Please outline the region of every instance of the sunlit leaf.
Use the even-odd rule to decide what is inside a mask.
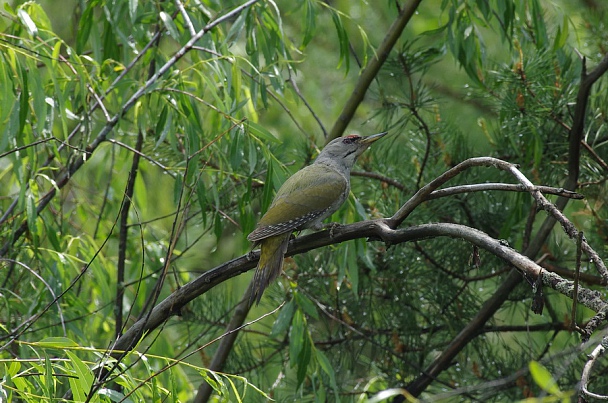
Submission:
[[[170,15],[163,11],[162,10],[159,14],[159,15],[165,27],[171,36],[174,40],[179,41],[180,39],[180,35],[176,25]]]
[[[543,365],[536,361],[531,361],[529,364],[530,373],[535,382],[539,386],[545,391],[553,395],[559,396],[562,393],[550,372]]]
[[[36,25],[30,16],[23,8],[18,8],[17,13],[21,21],[25,26],[30,36],[34,37],[38,35],[38,29]]]

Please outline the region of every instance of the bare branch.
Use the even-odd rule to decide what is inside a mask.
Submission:
[[[588,356],[589,360],[587,361],[583,369],[581,377],[581,389],[584,394],[589,397],[601,400],[608,400],[608,396],[604,395],[600,395],[589,391],[589,380],[592,369],[596,362],[605,352],[608,347],[608,338],[606,335],[599,344],[595,348],[592,353]]]
[[[529,192],[536,201],[539,207],[546,211],[559,222],[566,233],[571,238],[576,238],[578,233],[577,229],[566,217],[557,206],[551,203],[544,197],[539,188],[532,184],[519,170],[516,165],[491,157],[478,157],[466,160],[457,165],[438,177],[422,188],[399,209],[400,210],[387,220],[387,224],[392,228],[398,227],[416,207],[428,198],[430,194],[449,180],[453,178],[463,171],[469,168],[479,166],[494,167],[508,172],[518,180],[525,190]],[[593,262],[601,275],[608,279],[608,270],[597,252],[583,239],[582,247],[585,252]]]
[[[529,191],[523,185],[519,184],[493,183],[483,183],[479,184],[461,185],[448,188],[440,189],[432,192],[427,199],[428,200],[465,193],[468,193],[484,191],[494,191],[527,192]],[[550,194],[579,200],[585,197],[581,194],[566,190],[562,188],[558,188],[546,186],[535,186],[535,189],[545,194]]]

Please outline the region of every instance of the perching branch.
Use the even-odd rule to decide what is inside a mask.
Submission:
[[[571,298],[573,290],[573,281],[566,280],[554,273],[549,272],[533,261],[499,241],[480,231],[463,225],[442,223],[434,224],[427,224],[400,229],[391,229],[385,220],[369,220],[353,224],[335,227],[331,232],[326,230],[297,238],[291,242],[286,255],[291,256],[308,252],[312,250],[356,239],[367,238],[378,240],[393,245],[443,236],[465,240],[503,259],[521,271],[533,277],[541,276],[544,284]],[[203,274],[174,292],[154,308],[147,320],[139,320],[116,341],[114,349],[120,351],[128,350],[139,336],[146,334],[155,329],[172,316],[177,315],[184,306],[195,298],[202,295],[220,283],[254,268],[259,258],[259,251],[255,251],[225,263]],[[583,287],[579,287],[579,303],[597,312],[608,309],[608,304],[602,300],[598,293]]]

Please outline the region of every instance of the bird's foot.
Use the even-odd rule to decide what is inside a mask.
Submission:
[[[247,259],[250,261],[252,261],[256,259],[256,253],[253,249],[246,254]]]
[[[334,222],[333,223],[329,223],[325,225],[325,228],[329,230],[329,234],[330,238],[334,239],[334,230],[339,228],[343,225],[342,224]]]

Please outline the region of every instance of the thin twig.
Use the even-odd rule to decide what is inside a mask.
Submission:
[[[581,379],[581,389],[584,395],[593,398],[601,400],[608,400],[608,396],[604,395],[600,395],[589,391],[589,384],[591,371],[596,362],[605,352],[608,347],[608,336],[605,336],[588,357],[589,358],[584,367],[582,372]]]
[[[196,31],[189,16],[182,3],[180,0],[175,0],[176,2],[177,7],[179,10],[182,16],[190,34],[192,36],[196,35]]]

